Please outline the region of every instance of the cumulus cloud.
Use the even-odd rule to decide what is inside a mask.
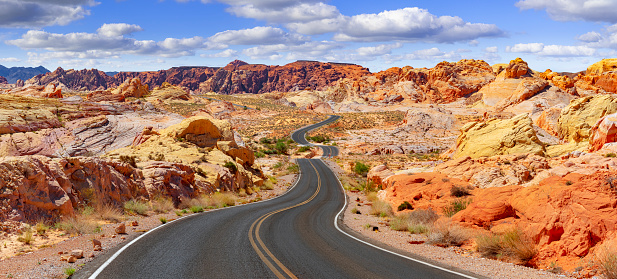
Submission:
[[[279,28],[271,27],[255,27],[250,29],[234,30],[229,30],[217,33],[209,38],[209,43],[226,46],[227,45],[265,45],[284,44],[297,45],[308,41],[309,39],[301,35],[288,33]]]
[[[429,49],[418,50],[404,56],[404,59],[411,60],[426,60],[430,61],[439,60],[460,60],[461,58],[460,54],[454,51],[446,52],[443,51],[438,48],[434,47]]]
[[[591,56],[596,54],[596,50],[587,46],[576,46],[554,45],[545,45],[541,43],[530,43],[526,44],[517,44],[513,46],[506,46],[506,52],[524,53],[528,53],[535,54],[541,56],[566,57],[587,56]]]
[[[487,47],[483,50],[486,52],[491,53],[497,53],[498,51],[498,47],[496,46],[492,46],[491,47]]]
[[[81,19],[90,14],[90,11],[85,8],[87,6],[95,6],[97,3],[91,0],[0,0],[0,27],[7,28],[36,28],[45,26],[60,25],[66,25],[73,21]]]
[[[4,63],[9,62],[20,62],[21,60],[17,58],[11,57],[7,57],[9,58],[0,58],[0,62]]]
[[[47,53],[29,53],[30,58],[39,60],[69,58],[98,59],[116,56],[123,54],[154,55],[166,57],[176,57],[194,55],[194,51],[205,47],[205,39],[200,37],[184,38],[168,38],[162,41],[138,40],[123,36],[131,33],[142,30],[138,25],[119,24],[105,24],[94,33],[73,33],[63,34],[53,33],[37,30],[30,30],[19,39],[6,41],[5,44],[14,45],[23,49],[37,49],[51,51]]]
[[[594,48],[608,48],[617,49],[617,24],[607,27],[599,33],[594,31],[581,35],[577,39],[585,43],[585,45]]]
[[[285,23],[308,22],[337,17],[340,13],[335,6],[325,4],[320,2],[321,3],[303,3],[293,6],[285,6],[281,8],[265,8],[257,6],[253,4],[229,7],[227,11],[237,16],[241,17],[252,18],[266,21],[270,23]]]
[[[235,50],[230,49],[226,49],[226,50],[213,54],[204,54],[200,55],[201,57],[208,58],[225,58],[234,57],[238,56],[239,52]]]
[[[516,3],[516,6],[523,10],[533,9],[538,10],[545,10],[552,19],[560,21],[573,21],[580,20],[598,22],[606,22],[617,23],[617,0],[521,0]]]
[[[395,10],[385,11],[378,14],[362,14],[350,17],[342,24],[339,33],[335,34],[334,39],[340,41],[387,41],[391,40],[443,42],[469,41],[482,37],[489,37],[502,36],[503,32],[495,25],[491,24],[475,23],[464,22],[460,17],[444,16],[439,17],[431,14],[426,10],[415,7]]]
[[[394,44],[381,44],[376,46],[366,47],[361,47],[356,50],[357,54],[363,56],[379,56],[391,53],[393,49],[397,49],[402,47],[404,45],[400,43],[396,43]]]
[[[249,48],[242,51],[242,54],[248,56],[253,59],[276,59],[284,57],[290,60],[307,59],[320,59],[331,54],[333,50],[342,48],[342,46],[338,43],[326,41],[312,41],[297,45],[275,44],[277,45],[262,45]]]

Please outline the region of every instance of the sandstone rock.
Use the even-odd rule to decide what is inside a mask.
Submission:
[[[590,150],[591,152],[599,150],[607,143],[614,142],[617,140],[617,114],[612,114],[602,117],[592,128],[590,134]]]
[[[379,165],[370,169],[367,175],[367,180],[368,182],[372,182],[373,184],[381,189],[385,189],[387,186],[386,184],[384,188],[383,181],[383,180],[392,175],[394,175],[394,172],[393,172],[386,167],[388,166],[383,165]]]
[[[488,200],[489,201],[482,200],[482,202],[473,202],[467,206],[466,210],[460,212],[453,217],[453,220],[459,222],[466,222],[481,227],[489,227],[495,221],[511,217],[516,217],[516,213],[510,204],[506,202],[497,200],[498,201]],[[492,188],[492,189],[505,190],[498,188]]]
[[[83,252],[83,250],[76,249],[78,250],[72,250],[70,254],[72,256],[76,258],[76,259],[80,259],[84,257]]]
[[[116,234],[126,234],[126,225],[124,223],[120,223],[114,230]]]
[[[169,127],[159,132],[172,138],[183,138],[201,147],[208,147],[215,146],[217,141],[233,141],[234,137],[230,123],[227,121],[213,119],[209,119],[206,117],[197,116],[186,119],[180,123]]]
[[[412,110],[408,110],[405,115],[403,122],[403,124],[410,128],[414,131],[419,132],[427,132],[431,130],[448,130],[452,129],[456,120],[452,115],[452,113],[444,109],[437,106],[438,107],[432,107],[426,111]]]
[[[600,61],[593,64],[587,68],[586,74],[589,75],[601,75],[602,73],[609,72],[617,70],[617,58],[612,58],[608,59],[603,59]]]
[[[157,131],[153,130],[153,127],[151,126],[146,126],[143,131],[137,136],[135,138],[133,141],[132,146],[136,146],[146,141],[151,137],[154,135],[160,135]]]
[[[104,90],[106,91],[98,90],[93,92],[92,92],[87,95],[86,98],[88,101],[97,102],[124,102],[126,97],[122,94],[114,94],[110,91]]]
[[[505,68],[504,73],[505,78],[519,78],[525,76],[527,76],[531,74],[531,70],[529,68],[527,63],[520,58],[516,58],[515,60],[510,61],[509,65]]]
[[[591,129],[601,117],[617,112],[617,98],[610,95],[600,95],[598,96],[590,96],[576,99],[572,101],[567,107],[563,109],[558,121],[559,125],[559,135],[563,140],[578,142],[589,140]]]
[[[138,77],[126,80],[116,88],[110,92],[114,95],[121,95],[125,97],[131,97],[140,98],[145,96],[149,94],[149,89],[147,85],[143,85]]]
[[[497,108],[504,108],[511,105],[520,103],[523,101],[528,99],[544,89],[548,86],[548,82],[544,80],[536,78],[523,78],[508,98],[498,102],[496,105]]]
[[[533,128],[533,121],[525,114],[521,114],[511,119],[501,120],[492,119],[485,122],[472,122],[468,123],[461,128],[461,134],[457,140],[455,157],[458,158],[469,156],[475,158],[487,156],[514,154],[532,154],[545,156],[546,150],[544,145],[537,137]]]
[[[331,109],[333,108],[326,102],[321,101],[317,101],[311,104],[306,107],[307,110],[311,110],[318,113],[328,114],[332,114],[335,112]]]
[[[544,110],[536,120],[535,124],[549,133],[554,136],[559,136],[559,123],[558,121],[561,114],[562,109],[558,107],[551,107],[550,109]]]
[[[135,226],[134,227],[139,225],[138,221],[133,221],[131,224],[131,226]]]
[[[69,263],[74,263],[78,260],[77,259],[75,256],[71,255],[72,256],[68,256],[67,261]]]
[[[209,104],[205,106],[204,111],[209,114],[218,119],[222,119],[229,118],[232,112],[236,111],[236,110],[233,104],[229,102],[221,101],[214,101]]]
[[[151,102],[154,102],[155,100],[162,101],[192,101],[193,99],[189,93],[188,90],[179,86],[174,86],[168,83],[169,82],[165,82],[159,87],[154,89],[149,95],[146,99]]]
[[[101,247],[102,245],[102,244],[99,240],[95,239],[92,239],[93,244],[93,248],[96,248],[97,246]]]

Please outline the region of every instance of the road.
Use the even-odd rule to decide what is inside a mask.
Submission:
[[[398,255],[378,247],[380,245],[365,243],[363,238],[343,225],[339,215],[346,203],[346,198],[336,176],[321,159],[299,159],[300,177],[286,194],[271,200],[196,214],[157,227],[116,251],[110,251],[104,256],[99,257],[75,274],[72,278],[478,278],[474,275],[466,275],[460,270],[454,271],[400,251]],[[292,137],[302,143],[304,128],[296,132]],[[337,120],[330,118],[324,124]]]
[[[318,128],[322,126],[327,125],[336,121],[340,118],[340,116],[332,115],[329,118],[321,122],[307,126],[297,130],[292,134],[291,138],[297,143],[301,145],[314,145],[307,141],[306,134],[310,131]],[[319,145],[322,149],[323,153],[322,157],[326,158],[330,157],[334,157],[339,155],[339,149],[333,146]]]

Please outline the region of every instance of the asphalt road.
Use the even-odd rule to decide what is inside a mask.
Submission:
[[[336,176],[323,161],[316,159],[298,159],[301,177],[286,194],[271,200],[197,214],[163,225],[143,235],[116,251],[108,251],[107,255],[99,257],[75,274],[72,278],[471,278],[478,277],[465,275],[460,271],[452,271],[411,255],[398,251],[399,255],[365,243],[363,238],[344,226],[338,215],[346,203],[345,196]],[[300,129],[292,138],[304,137],[299,134],[307,131]],[[396,248],[384,247],[391,250]]]
[[[321,122],[304,127],[295,131],[291,136],[292,140],[296,142],[301,145],[320,146],[323,151],[323,157],[325,158],[339,156],[339,149],[333,146],[317,145],[313,144],[307,141],[306,137],[306,133],[310,131],[318,128],[322,126],[327,125],[336,121],[341,118],[340,116],[332,115],[329,118]]]

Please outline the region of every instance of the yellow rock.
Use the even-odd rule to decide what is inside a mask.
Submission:
[[[521,114],[510,119],[502,120],[493,119],[486,122],[472,122],[468,123],[461,128],[461,134],[457,140],[456,152],[454,158],[469,156],[473,158],[512,154],[520,154],[524,153],[545,156],[546,152],[545,146],[538,138],[533,128],[533,123],[531,118],[526,114]]]
[[[572,142],[564,144],[549,146],[545,149],[547,149],[547,155],[550,157],[554,157],[564,155],[571,152],[576,151],[581,151],[586,152],[588,151],[590,146],[588,142],[584,141],[585,142]]]
[[[196,117],[191,117],[184,120],[180,123],[169,127],[161,131],[160,134],[176,139],[181,138],[193,143],[201,147],[210,147],[215,146],[218,141],[231,141],[235,144],[233,131],[229,122],[225,120],[219,120],[213,119],[203,116],[194,116]]]
[[[587,68],[587,70],[586,74],[589,75],[593,74],[595,75],[599,75],[605,72],[613,71],[617,70],[617,58],[610,58],[608,59],[603,59],[600,61],[593,64]]]
[[[558,121],[558,133],[561,138],[567,141],[578,142],[589,140],[590,130],[596,123],[603,116],[617,112],[617,98],[612,95],[596,95],[594,96],[588,96],[572,100],[568,106],[563,109]]]

